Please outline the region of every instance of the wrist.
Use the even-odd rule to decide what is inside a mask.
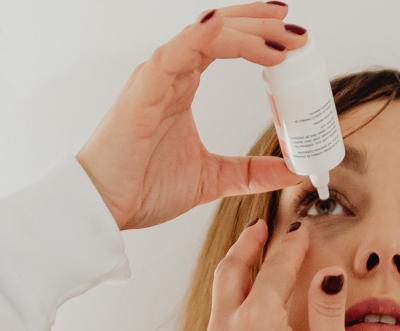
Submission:
[[[116,207],[114,206],[112,201],[105,192],[107,192],[105,188],[92,172],[90,167],[83,156],[81,152],[74,156],[75,158],[83,169],[89,178],[98,193],[102,199],[107,208],[110,212],[113,218],[120,230],[124,230],[125,228],[126,221],[123,220],[123,217]]]

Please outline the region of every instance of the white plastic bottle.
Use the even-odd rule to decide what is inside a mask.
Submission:
[[[316,46],[312,36],[309,32],[307,43],[301,48],[288,51],[286,59],[278,65],[263,68],[263,78],[267,85],[267,92],[271,107],[275,127],[284,159],[288,167],[291,171],[300,175],[309,176],[313,185],[317,190],[320,199],[329,199],[329,171],[341,163],[345,155],[345,150],[335,104],[327,72],[326,65]]]

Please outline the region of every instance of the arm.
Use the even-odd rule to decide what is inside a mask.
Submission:
[[[48,330],[54,322],[57,308],[68,299],[81,294],[107,279],[126,279],[130,277],[130,268],[124,250],[123,240],[117,224],[88,176],[77,160],[71,155],[64,155],[49,173],[31,185],[0,200],[0,218],[1,222],[0,241],[0,286],[1,302],[8,302],[15,314],[15,323],[23,321],[28,330]]]

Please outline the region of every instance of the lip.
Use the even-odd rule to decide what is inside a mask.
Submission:
[[[400,326],[398,325],[389,325],[381,324],[365,323],[361,323],[350,327],[346,327],[345,330],[348,331],[396,331],[400,330]]]
[[[378,325],[383,331],[382,327],[386,327],[391,328],[387,330],[400,330],[400,325],[393,326],[380,324],[380,325],[366,323],[362,323],[349,327],[348,324],[353,321],[361,319],[364,316],[368,314],[385,315],[390,315],[394,317],[400,322],[400,306],[395,300],[388,298],[373,298],[373,297],[358,302],[346,310],[345,319],[346,330],[352,331],[357,329],[357,326],[361,331],[361,327],[364,331],[368,325],[372,327],[371,330],[378,330]]]

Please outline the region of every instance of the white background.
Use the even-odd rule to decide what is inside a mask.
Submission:
[[[221,1],[72,0],[0,0],[0,195],[5,195],[26,185],[47,171],[65,150],[77,152],[107,111],[134,67],[146,59],[154,49],[171,38],[196,19],[203,10],[246,2]],[[131,281],[119,285],[103,284],[77,298],[72,299],[59,309],[54,331],[82,331],[175,330],[174,323],[196,259],[217,202],[213,202],[196,208],[172,221],[152,229],[132,230],[123,233],[133,273]],[[325,58],[330,76],[361,68],[366,65],[386,65],[398,67],[400,56],[399,18],[400,4],[398,0],[372,1],[289,0],[289,15],[284,22],[302,25],[313,32],[321,52]],[[270,122],[270,115],[262,79],[260,66],[241,59],[216,61],[204,74],[192,108],[202,139],[210,152],[228,155],[244,155],[256,139]]]

